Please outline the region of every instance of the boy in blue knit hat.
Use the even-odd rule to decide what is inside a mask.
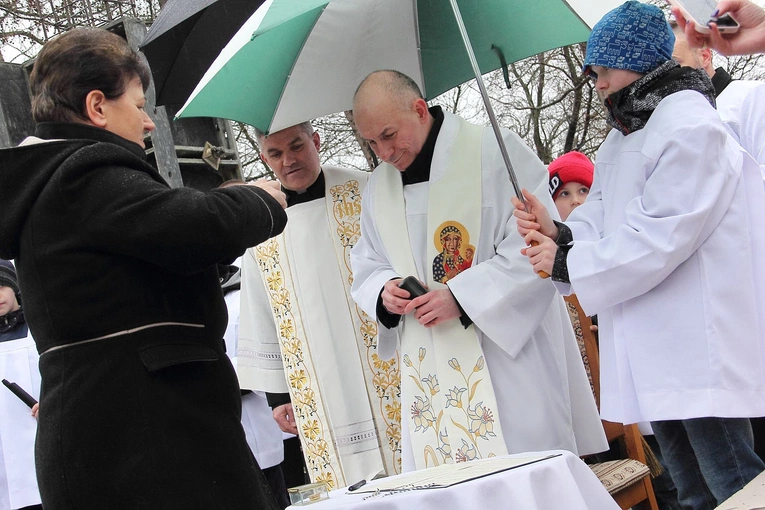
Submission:
[[[575,292],[586,314],[598,314],[601,358],[601,418],[626,423],[650,421],[684,508],[704,509],[716,507],[765,469],[754,451],[749,417],[765,415],[765,290],[765,231],[756,225],[765,215],[765,196],[757,163],[728,135],[714,107],[714,89],[705,71],[682,67],[670,59],[675,37],[659,8],[631,0],[610,12],[594,27],[588,42],[584,66],[607,110],[609,125],[613,127],[597,154],[594,181],[587,201],[572,212],[565,224],[552,221],[544,206],[528,192],[529,213],[515,200],[518,230],[527,240],[541,243],[523,250],[536,271],[547,271],[562,294]]]

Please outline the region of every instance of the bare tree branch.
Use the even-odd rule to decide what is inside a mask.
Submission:
[[[353,113],[351,109],[344,112],[345,117],[352,129],[353,135],[361,150],[366,160],[370,170],[374,169],[379,164],[376,157],[368,142],[361,137],[353,119]]]
[[[27,38],[31,40],[35,43],[40,45],[44,44],[45,40],[41,38],[30,32],[23,30],[16,30],[14,31],[7,31],[0,34],[1,39],[16,37],[22,37]]]

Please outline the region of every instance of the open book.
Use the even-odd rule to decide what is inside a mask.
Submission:
[[[371,482],[360,489],[349,494],[405,491],[448,487],[493,474],[546,460],[562,454],[553,454],[539,457],[498,457],[453,464],[446,464],[436,467],[404,474]]]

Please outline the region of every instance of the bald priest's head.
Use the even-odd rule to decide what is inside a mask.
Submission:
[[[434,122],[418,85],[408,75],[392,70],[380,70],[372,73],[365,78],[358,87],[354,95],[353,108],[354,120],[361,136],[368,141],[371,147],[380,159],[392,165],[402,172],[410,166],[422,149]]]

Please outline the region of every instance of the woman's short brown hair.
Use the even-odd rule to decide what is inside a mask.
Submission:
[[[150,72],[137,53],[119,36],[103,29],[87,28],[78,28],[65,33],[47,42],[37,57],[30,78],[32,94],[32,114],[35,122],[67,122],[87,120],[85,100],[90,91],[99,90],[110,100],[118,99],[126,90],[128,82],[136,77],[140,78],[145,93],[149,85]]]

